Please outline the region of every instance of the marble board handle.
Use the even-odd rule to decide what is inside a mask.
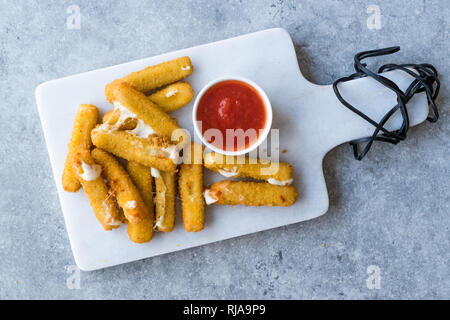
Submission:
[[[320,151],[323,156],[334,147],[352,140],[372,135],[375,127],[345,107],[337,98],[331,85],[322,86],[312,85],[308,90],[315,90],[314,101],[310,101],[317,107],[313,111],[314,115],[310,121],[316,121],[318,130],[312,142],[320,145]],[[370,77],[366,77],[339,84],[339,89],[343,97],[364,113],[377,122],[396,104],[396,94]],[[410,127],[421,123],[427,118],[429,111],[426,94],[422,92],[414,95],[407,105],[410,122]],[[415,78],[402,71],[395,70],[383,73],[385,77],[396,83],[403,92]],[[389,130],[400,129],[402,121],[399,109],[384,126]]]

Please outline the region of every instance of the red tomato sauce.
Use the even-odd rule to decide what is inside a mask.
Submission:
[[[236,80],[227,80],[218,83],[209,88],[204,94],[198,105],[197,114],[197,121],[201,121],[201,130],[203,135],[209,143],[220,149],[228,151],[235,151],[244,149],[255,143],[259,136],[260,130],[264,128],[267,117],[263,99],[255,88],[244,82]],[[209,134],[204,133],[210,129],[218,129],[222,134],[222,140],[215,137],[208,137]],[[243,131],[234,131],[234,135],[229,135],[227,140],[227,129],[242,129],[245,134],[238,134]]]

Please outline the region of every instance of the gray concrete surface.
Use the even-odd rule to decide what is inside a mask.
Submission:
[[[279,298],[326,299],[381,298],[450,298],[449,244],[450,240],[450,135],[448,76],[450,72],[448,59],[450,9],[447,1],[266,1],[88,1],[0,1],[0,191],[0,298],[124,299],[181,298]],[[443,85],[440,98],[441,120],[435,125],[426,123],[410,131],[408,139],[397,146],[376,144],[367,158],[360,162],[354,160],[349,146],[343,145],[328,154],[323,164],[332,204],[327,214],[315,220],[94,272],[81,272],[80,289],[71,289],[67,282],[73,274],[66,269],[74,263],[62,216],[34,98],[34,87],[44,81],[272,27],[286,28],[295,42],[302,69],[309,81],[325,84],[351,72],[353,55],[358,51],[399,44],[403,51],[381,62],[426,62],[434,64],[440,72]],[[67,7],[78,4],[81,12],[81,29],[72,31],[66,27]],[[369,29],[366,22],[370,15],[366,10],[371,4],[380,5],[381,29]],[[380,289],[369,289],[366,282],[369,265],[378,265],[381,274]]]

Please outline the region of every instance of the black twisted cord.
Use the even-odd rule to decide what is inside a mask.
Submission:
[[[435,102],[439,92],[440,86],[437,70],[431,64],[386,64],[380,67],[377,74],[367,68],[367,64],[360,62],[366,58],[387,55],[394,53],[400,50],[399,46],[362,52],[355,55],[354,60],[354,67],[356,72],[348,76],[336,80],[333,84],[333,89],[337,97],[342,104],[355,113],[374,126],[375,130],[371,136],[353,140],[349,142],[353,149],[355,159],[359,160],[363,159],[370,149],[374,141],[380,141],[395,144],[405,139],[409,128],[409,117],[406,105],[415,94],[421,92],[426,92],[428,103],[431,110],[431,116],[427,116],[427,120],[432,123],[438,121],[439,115]],[[397,104],[388,112],[383,117],[378,123],[360,111],[345,100],[341,95],[338,89],[338,83],[369,76],[394,92],[397,96]],[[393,70],[400,70],[412,76],[414,79],[404,93],[393,81],[392,81],[381,75],[380,73]],[[400,128],[392,131],[387,130],[384,125],[397,110],[399,109],[403,120]],[[360,152],[360,145],[366,143],[366,144]]]

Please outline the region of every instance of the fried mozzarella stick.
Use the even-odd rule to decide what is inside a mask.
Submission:
[[[97,218],[105,230],[111,230],[119,227],[122,222],[121,216],[116,206],[113,195],[106,185],[101,174],[102,171],[102,167],[94,162],[89,150],[80,150],[74,153],[72,160],[73,171],[81,184],[88,198]]]
[[[150,66],[142,70],[130,74],[107,85],[105,89],[105,94],[108,100],[112,103],[113,101],[113,94],[111,88],[116,82],[125,82],[129,84],[137,90],[144,93],[175,82],[181,80],[189,75],[194,71],[189,56],[185,56],[180,58],[161,63],[153,66]]]
[[[135,242],[136,243],[143,243],[150,242],[153,236],[153,232],[154,216],[155,215],[151,214],[143,220],[137,223],[128,223],[128,233],[131,241]]]
[[[108,123],[110,118],[113,116],[114,112],[114,110],[111,110],[107,112],[103,115],[102,119],[102,123]]]
[[[154,103],[162,110],[167,113],[169,113],[179,109],[186,105],[192,100],[194,96],[194,92],[190,84],[186,82],[177,82],[166,87],[148,96],[148,100],[149,99]],[[111,110],[104,115],[102,119],[103,123],[109,122],[113,123],[117,121],[119,117],[119,113],[114,113],[114,110]],[[113,116],[112,121],[108,121],[111,116]]]
[[[172,137],[173,131],[181,131],[176,119],[172,118],[155,104],[149,100],[146,96],[129,85],[122,82],[113,86],[114,102],[115,107],[119,109],[121,113],[127,114],[127,117],[133,117],[138,119],[148,126],[148,130],[158,134],[166,136],[170,138],[175,142],[179,142],[180,141],[179,137]]]
[[[103,167],[104,176],[115,193],[118,204],[123,210],[125,217],[128,221],[128,233],[131,241],[139,243],[149,242],[153,235],[153,215],[148,209],[138,190],[125,170],[115,157],[107,152],[97,148],[92,151],[92,158]]]
[[[210,189],[205,190],[204,195],[206,203],[210,204],[214,203],[222,205],[233,205],[256,206],[291,206],[296,202],[297,194],[296,188],[292,186],[275,186],[265,182],[252,182],[225,180],[213,184]]]
[[[293,182],[292,173],[293,169],[291,165],[287,163],[272,162],[268,161],[264,162],[258,159],[240,156],[225,156],[214,152],[212,152],[205,155],[205,167],[228,178],[233,177],[253,178],[254,179],[265,180],[271,184],[280,186],[289,185]]]
[[[181,108],[187,104],[192,100],[194,96],[194,92],[190,84],[186,82],[177,82],[166,87],[152,94],[148,97],[151,101],[160,107],[164,112],[169,113]]]
[[[81,185],[79,181],[73,172],[72,160],[75,152],[79,149],[90,149],[92,145],[90,133],[97,123],[98,119],[98,110],[96,106],[88,104],[81,104],[78,109],[75,119],[72,131],[72,134],[69,145],[69,149],[66,160],[62,177],[62,185],[64,189],[69,192],[74,192],[78,191]]]
[[[152,183],[153,179],[151,175],[151,171],[150,168],[133,161],[128,161],[126,168],[129,175],[139,191],[146,205],[150,212],[154,212],[153,199],[153,190]]]
[[[198,144],[192,143],[187,156],[190,157],[191,162],[181,164],[178,183],[181,200],[183,223],[186,231],[191,232],[201,231],[204,227],[205,219],[204,206],[205,206],[203,194],[203,170],[202,161],[203,147]]]
[[[106,131],[102,125],[96,127],[91,133],[93,144],[97,147],[130,161],[135,161],[144,166],[158,168],[156,169],[172,172],[176,172],[176,163],[178,159],[178,152],[175,145],[169,143],[166,138],[158,136],[152,136],[146,139],[138,137],[125,131]]]
[[[128,232],[133,235],[135,242],[146,242],[146,239],[151,239],[152,235],[151,234],[153,227],[154,207],[153,202],[152,177],[150,172],[150,168],[141,165],[136,162],[132,161],[128,161],[127,166],[127,170],[131,178],[140,192],[141,196],[149,211],[152,219],[146,219],[136,224],[128,224]]]
[[[155,226],[159,231],[164,232],[171,232],[173,229],[175,221],[175,197],[176,193],[175,180],[175,174],[169,173],[171,172],[160,171],[154,168],[151,168],[151,173],[155,180],[155,184],[156,194],[155,198],[156,218],[156,222]]]

